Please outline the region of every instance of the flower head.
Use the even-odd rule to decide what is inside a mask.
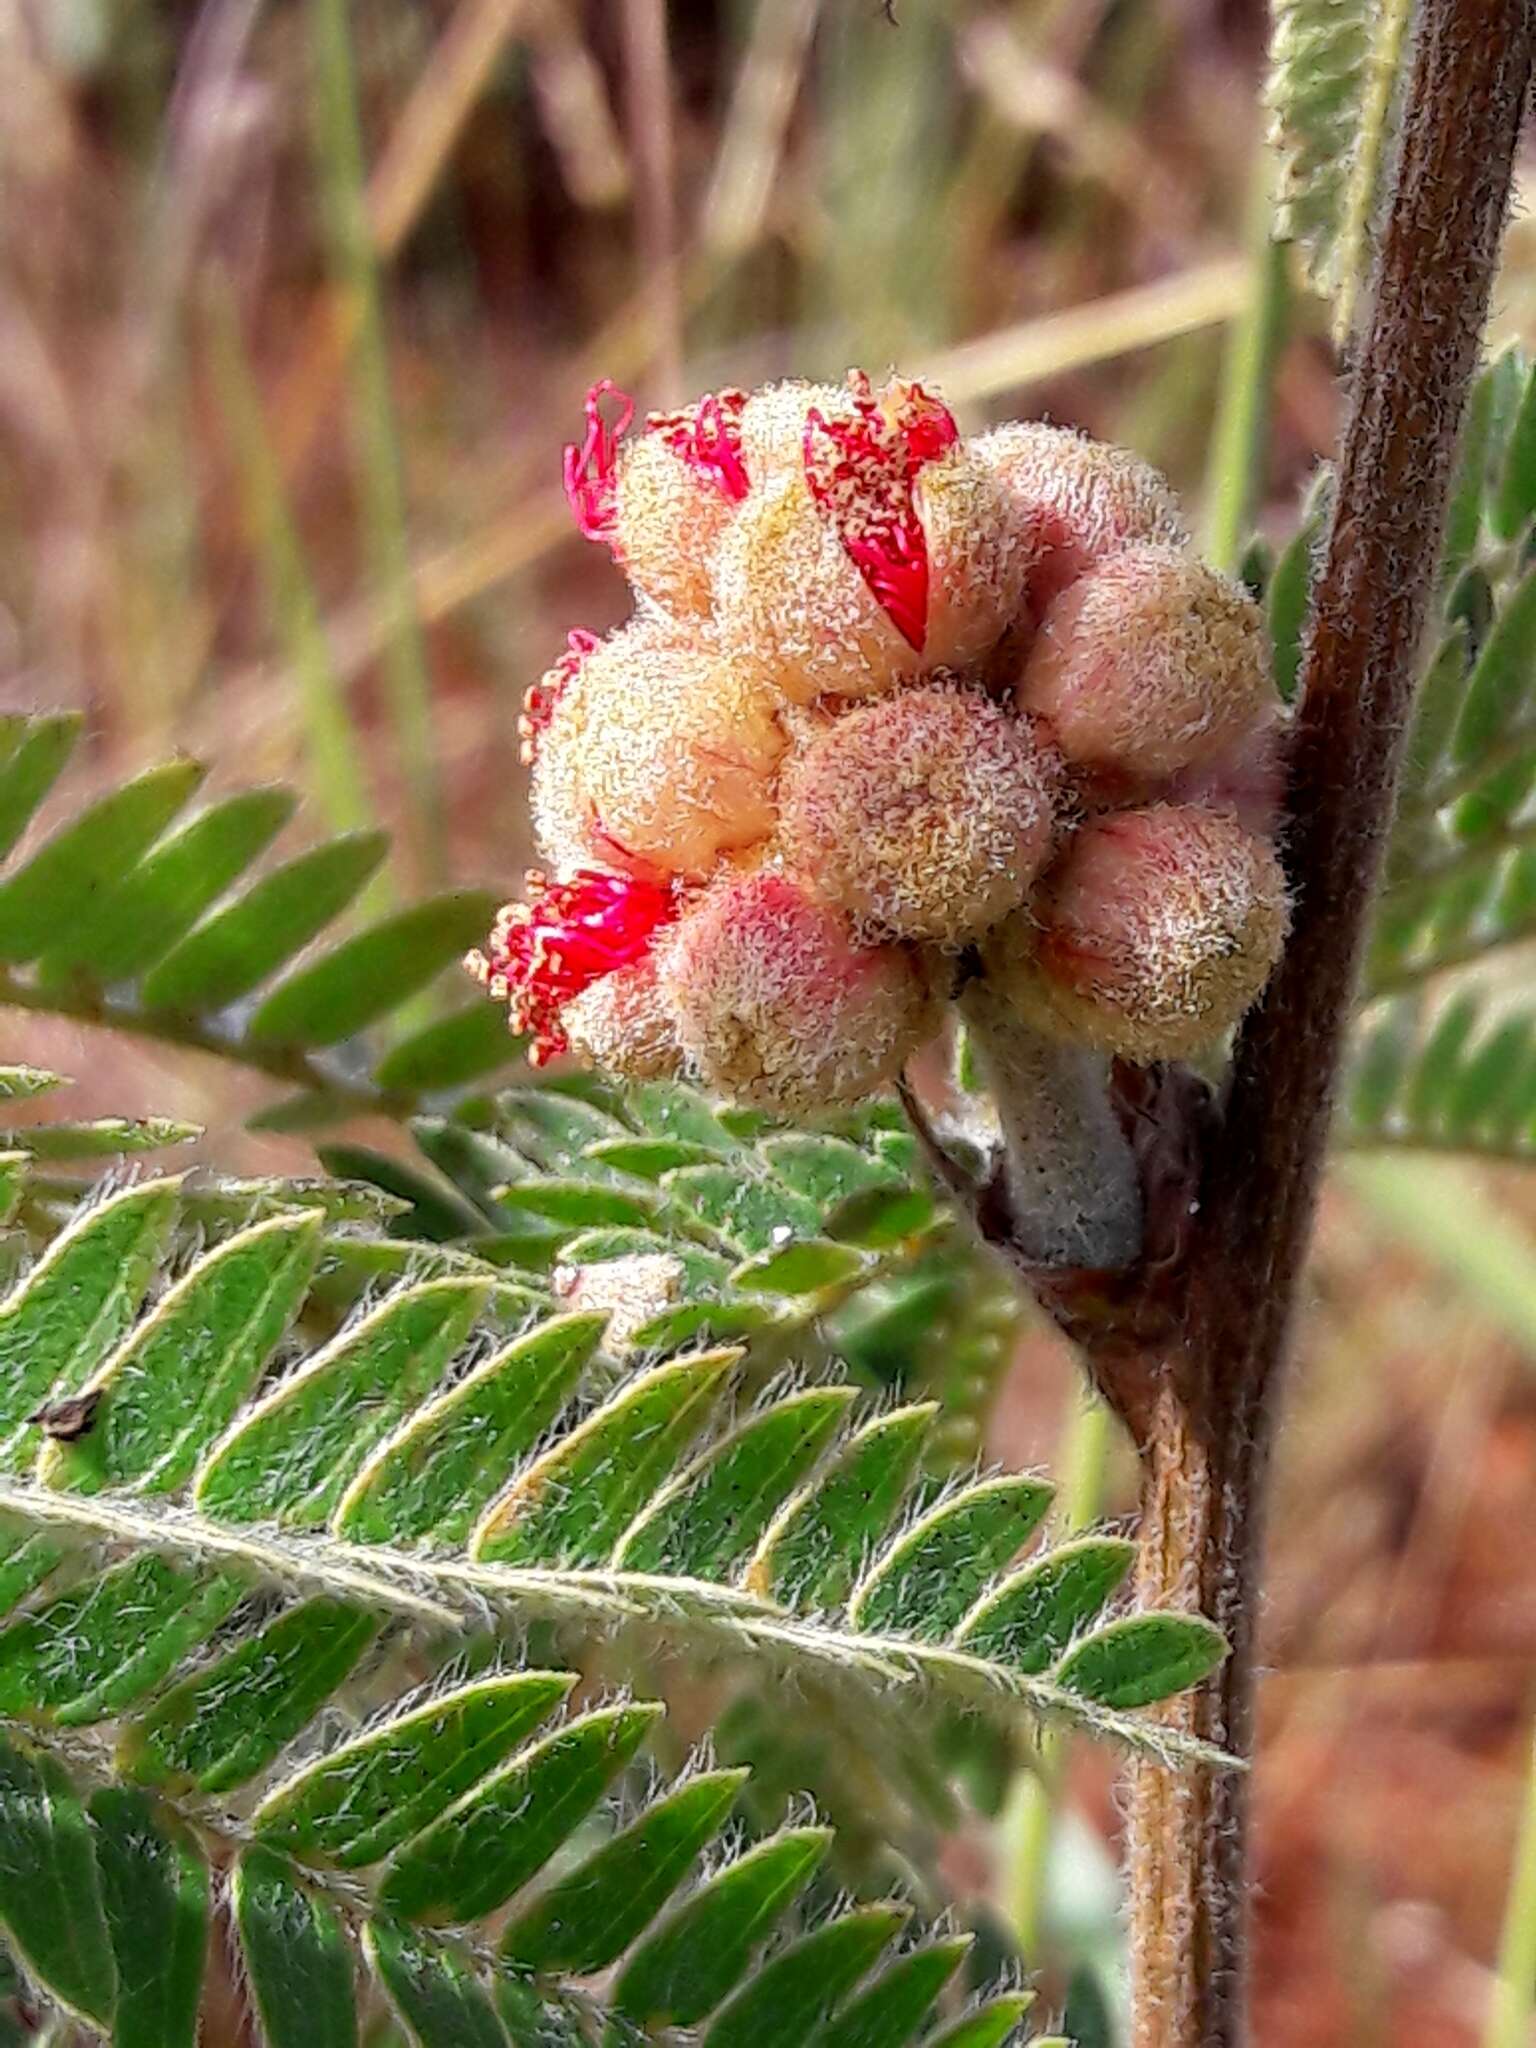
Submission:
[[[1220,1037],[1260,992],[1285,936],[1289,902],[1272,839],[1283,782],[1284,715],[1274,694],[1261,616],[1241,588],[1194,561],[1169,487],[1138,459],[1046,424],[1013,424],[965,441],[949,408],[919,383],[852,372],[840,386],[794,382],[716,393],[635,426],[634,404],[607,381],[588,391],[584,438],[565,452],[565,483],[580,529],[610,547],[637,599],[632,619],[600,642],[581,630],[526,697],[522,725],[535,833],[554,880],[531,875],[528,901],[508,906],[470,967],[530,1041],[535,1065],[568,1049],[627,1082],[689,1075],[710,1089],[789,1115],[856,1100],[889,1081],[935,1027],[944,996],[984,972],[1045,1031],[1134,1062],[1184,1057]]]
[[[843,547],[907,644],[920,653],[925,645],[928,618],[929,550],[913,488],[920,469],[958,443],[959,433],[953,414],[919,384],[893,379],[877,400],[864,373],[852,373],[849,382],[853,398],[853,418],[830,417],[814,406],[807,415],[803,446],[805,475],[815,504],[834,523]]]
[[[681,905],[673,888],[586,868],[553,885],[535,871],[526,876],[530,900],[508,904],[499,913],[485,950],[471,953],[464,964],[494,999],[507,1005],[510,1028],[531,1035],[530,1061],[539,1066],[567,1048],[568,1038],[561,1021],[561,1011],[598,980],[647,957],[658,932],[677,918]]]

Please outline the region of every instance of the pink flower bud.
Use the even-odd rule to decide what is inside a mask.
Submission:
[[[627,1082],[678,1078],[682,1068],[682,1057],[670,1011],[661,993],[655,956],[649,955],[595,981],[563,1007],[559,1021],[573,1051],[593,1065]]]
[[[931,1001],[912,955],[897,946],[858,946],[844,918],[811,900],[796,883],[774,871],[718,880],[689,911],[659,954],[660,979],[685,1054],[707,1085],[740,1100],[794,1116],[856,1100],[889,1081],[933,1025]]]
[[[1147,541],[1180,547],[1189,540],[1178,501],[1165,481],[1154,469],[1126,451],[1096,441],[1079,432],[1037,421],[1005,424],[981,436],[972,444],[977,459],[989,467],[1007,492],[1013,524],[1034,563],[1029,579],[1029,599],[1036,616],[1082,572],[1127,546]]]
[[[782,783],[780,844],[786,860],[812,894],[882,935],[956,945],[971,941],[1018,906],[1050,854],[1059,766],[1029,726],[978,692],[932,685],[862,704],[831,724],[791,760]]]
[[[1275,701],[1263,615],[1240,585],[1164,545],[1128,547],[1089,570],[1053,602],[1044,619],[1015,691],[1021,708],[1041,717],[1071,764],[1138,777],[1162,777],[1221,757],[1272,715]]]
[[[565,451],[565,487],[582,534],[608,545],[638,591],[680,617],[706,616],[711,606],[710,566],[714,548],[749,486],[739,435],[746,394],[733,389],[710,395],[682,411],[650,414],[640,436],[623,442],[635,411],[631,401],[606,380],[593,386],[586,399],[587,431],[583,440]],[[601,408],[610,397],[620,408],[611,427]]]
[[[647,960],[659,932],[677,918],[681,905],[675,890],[627,877],[586,870],[553,885],[537,872],[528,875],[529,900],[503,906],[484,950],[470,953],[464,965],[496,1001],[506,1003],[510,1029],[531,1036],[529,1059],[538,1066],[569,1047],[564,1012],[596,982]]]
[[[788,739],[778,717],[782,700],[760,668],[705,639],[684,637],[675,627],[653,618],[636,620],[586,655],[556,704],[534,766],[533,813],[540,844],[559,868],[584,858],[649,875],[706,877],[723,855],[751,847],[773,831],[773,781]]]
[[[823,694],[862,695],[885,691],[934,668],[974,660],[998,639],[1021,598],[1025,561],[995,479],[960,443],[953,415],[919,386],[893,379],[877,398],[862,373],[851,373],[841,408],[806,407],[800,468],[769,475],[749,497],[723,541],[716,563],[716,610],[725,636],[771,665],[786,695],[805,703]]]
[[[1279,956],[1289,922],[1283,871],[1270,844],[1245,832],[1233,818],[1194,806],[1163,804],[1140,810],[1111,813],[1084,824],[1043,886],[1033,912],[1038,929],[1032,966],[1019,983],[1021,1000],[1054,1033],[1142,1062],[1189,1056],[1233,1026],[1260,994]],[[1015,945],[1027,935],[1008,927],[1007,942]]]

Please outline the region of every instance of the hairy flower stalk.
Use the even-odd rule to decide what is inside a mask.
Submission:
[[[1115,1116],[1107,1088],[1107,1059],[1086,1047],[1045,1036],[1022,1017],[1005,988],[986,978],[969,985],[959,1000],[979,1071],[1001,1124],[1003,1173],[1010,1240],[1019,1260],[1027,1266],[1118,1269],[1133,1262],[1142,1239],[1142,1199],[1134,1156]]]

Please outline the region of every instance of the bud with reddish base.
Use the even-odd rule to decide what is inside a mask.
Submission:
[[[858,945],[846,919],[810,898],[794,881],[775,871],[717,881],[679,923],[659,954],[660,979],[684,1053],[706,1085],[741,1101],[795,1116],[855,1101],[892,1079],[935,1023],[931,998],[915,958],[903,947]]]
[[[1028,584],[1029,603],[1036,618],[1057,595],[1086,571],[1126,547],[1149,542],[1179,548],[1189,539],[1177,498],[1159,473],[1129,452],[1094,440],[1079,432],[1041,422],[1013,422],[978,437],[972,445],[977,460],[989,469],[1004,490],[1010,519],[1032,561]]]
[[[832,723],[791,760],[782,782],[779,842],[787,862],[814,895],[851,915],[858,926],[885,935],[960,947],[1018,908],[1051,852],[1060,763],[1028,724],[974,690],[930,685],[860,705]]]
[[[1233,817],[1195,806],[1166,804],[1105,815],[1085,823],[1043,885],[1027,930],[1021,917],[1003,929],[988,964],[1011,981],[1020,1004],[1047,1031],[1140,1063],[1189,1056],[1217,1039],[1240,1019],[1261,991],[1279,956],[1289,923],[1284,877],[1271,845],[1243,830]]]
[[[1082,575],[1049,607],[1017,685],[1017,704],[1043,721],[1070,764],[1132,778],[1164,778],[1230,754],[1246,734],[1271,717],[1275,701],[1263,615],[1240,585],[1168,547],[1144,545],[1124,549]]]

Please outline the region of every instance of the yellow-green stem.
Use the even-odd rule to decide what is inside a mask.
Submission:
[[[407,529],[403,468],[392,393],[375,248],[368,215],[362,141],[347,0],[309,0],[318,158],[327,207],[335,273],[355,317],[351,350],[352,396],[369,561],[388,622],[381,654],[386,697],[401,772],[409,796],[411,838],[425,878],[440,881],[444,871],[441,805],[425,646],[414,597]]]
[[[1231,572],[1236,566],[1263,491],[1268,451],[1274,373],[1285,336],[1289,302],[1289,249],[1272,238],[1273,213],[1270,154],[1263,150],[1252,199],[1249,238],[1252,268],[1249,298],[1240,316],[1228,330],[1206,480],[1203,551],[1218,566]]]
[[[1534,1734],[1524,1806],[1506,1904],[1497,1975],[1482,2048],[1527,2048],[1536,2011],[1536,1738]]]

